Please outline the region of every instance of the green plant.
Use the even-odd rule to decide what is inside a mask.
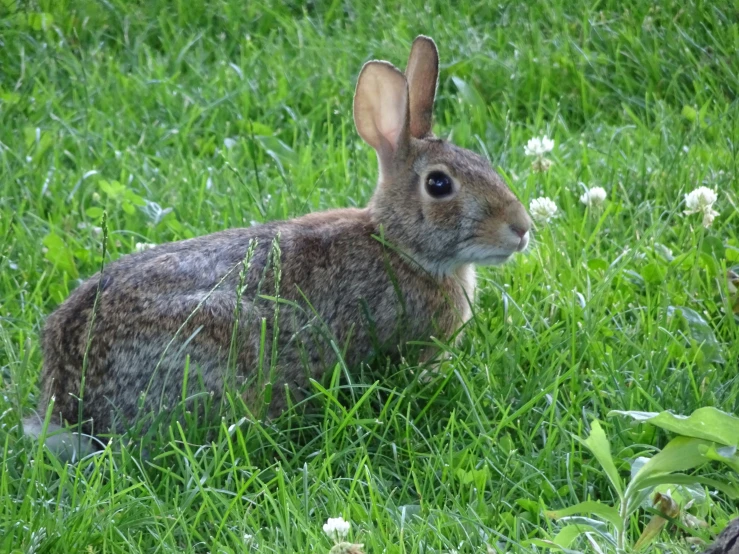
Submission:
[[[532,542],[557,550],[575,552],[568,547],[583,534],[596,550],[626,552],[629,535],[628,528],[632,516],[646,504],[655,506],[659,511],[646,526],[632,548],[638,550],[654,540],[667,519],[676,519],[680,514],[680,507],[665,491],[665,487],[682,488],[705,486],[722,492],[732,499],[739,498],[736,476],[727,475],[725,480],[718,480],[699,475],[685,473],[713,461],[721,462],[739,474],[739,419],[712,407],[698,408],[688,417],[664,411],[659,413],[613,410],[608,415],[623,415],[677,434],[660,452],[651,457],[639,456],[631,463],[631,478],[625,483],[617,469],[606,434],[598,420],[593,420],[590,434],[587,439],[579,439],[591,452],[600,465],[617,497],[614,506],[597,500],[587,500],[559,510],[547,511],[546,515],[565,524],[551,540],[536,540]],[[648,501],[653,494],[653,502]]]
[[[0,552],[165,554],[318,552],[328,546],[320,524],[340,514],[352,522],[355,540],[369,553],[399,554],[531,552],[527,542],[549,525],[539,506],[569,506],[587,495],[607,503],[617,496],[605,478],[593,479],[590,451],[575,440],[585,435],[583,413],[607,414],[610,409],[688,412],[705,405],[739,413],[739,269],[739,192],[736,185],[739,136],[736,4],[726,0],[667,0],[486,2],[481,0],[385,2],[246,2],[242,0],[104,0],[0,0],[0,515]],[[435,375],[405,363],[345,373],[338,365],[331,382],[307,392],[316,410],[263,421],[248,419],[238,397],[221,410],[206,396],[197,398],[201,409],[223,412],[224,420],[205,421],[183,405],[174,410],[155,437],[115,439],[108,451],[68,467],[38,451],[17,433],[18,420],[35,406],[43,319],[102,264],[100,217],[107,211],[109,234],[106,264],[136,249],[137,242],[157,244],[330,208],[366,205],[377,177],[375,154],[357,137],[352,120],[352,93],[362,62],[376,57],[404,66],[409,43],[418,32],[433,35],[442,55],[434,133],[486,156],[525,203],[546,196],[559,208],[551,221],[537,226],[531,250],[505,266],[479,269],[475,314]],[[626,462],[661,439],[655,426],[640,425],[609,434],[620,476],[628,476]],[[689,510],[710,524],[692,531],[705,541],[737,508],[722,494]],[[685,216],[684,195],[700,185],[716,190],[718,218],[705,230],[698,214]],[[545,135],[554,140],[548,171],[534,172],[526,141]],[[585,187],[606,189],[608,197],[596,212],[579,202]],[[670,489],[681,510],[696,490]],[[649,517],[644,508],[631,517],[631,533]],[[265,340],[264,379],[268,379],[272,342]]]
[[[137,207],[146,206],[146,201],[125,185],[115,180],[111,181],[99,180],[99,187],[112,201],[117,203],[124,212],[130,215],[134,214]],[[90,217],[99,217],[100,213],[99,208],[89,208],[86,213]]]

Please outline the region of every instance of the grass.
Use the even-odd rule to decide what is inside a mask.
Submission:
[[[605,476],[580,442],[594,417],[603,420],[621,473],[628,474],[630,459],[664,446],[668,435],[606,415],[612,409],[688,413],[704,405],[739,412],[739,325],[725,271],[739,262],[739,188],[737,184],[739,12],[735,1],[558,1],[496,4],[471,0],[406,3],[301,2],[62,0],[0,3],[0,288],[0,552],[324,552],[330,546],[320,527],[327,517],[342,515],[353,523],[353,537],[370,552],[400,553],[530,551],[527,540],[557,533],[541,511],[582,500],[612,498]],[[19,435],[18,419],[35,405],[40,364],[39,333],[46,315],[101,263],[100,215],[107,210],[110,260],[132,251],[139,242],[157,243],[369,200],[376,176],[374,154],[354,132],[350,106],[356,75],[364,60],[381,57],[403,66],[411,40],[418,32],[433,35],[443,60],[434,127],[438,133],[488,156],[524,202],[543,195],[556,200],[560,216],[537,230],[534,247],[505,268],[482,268],[474,319],[436,378],[423,383],[414,367],[373,368],[349,376],[336,368],[326,388],[316,388],[317,413],[301,418],[289,413],[274,421],[245,421],[235,402],[222,421],[195,423],[126,444],[113,443],[103,454],[67,466]],[[686,535],[708,541],[738,509],[721,495],[709,494],[692,509],[709,527],[667,530],[658,538],[664,549],[687,550]],[[701,227],[699,215],[684,216],[683,195],[701,184],[718,190],[720,215],[709,230]],[[523,148],[530,136],[554,137],[553,166],[547,173],[533,173]],[[602,209],[586,210],[578,199],[584,187],[603,186],[609,195]],[[701,470],[727,480],[718,466]],[[631,525],[634,541],[645,519]]]

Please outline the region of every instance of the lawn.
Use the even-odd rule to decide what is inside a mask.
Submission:
[[[600,419],[622,479],[638,456],[653,456],[674,434],[608,412],[622,410],[690,412],[709,405],[733,414],[739,412],[739,297],[726,272],[739,264],[739,6],[730,0],[475,2],[306,2],[62,0],[1,1],[0,10],[0,552],[199,552],[327,552],[332,544],[321,528],[328,518],[342,516],[352,524],[351,539],[369,553],[528,552],[562,528],[544,512],[590,499],[613,504],[617,495],[583,439]],[[525,205],[542,196],[557,204],[556,218],[538,223],[530,249],[502,268],[480,268],[474,318],[435,376],[421,378],[423,368],[406,365],[330,371],[327,381],[315,384],[314,411],[258,422],[227,406],[221,420],[175,422],[156,436],[130,436],[75,464],[65,464],[20,434],[19,419],[35,406],[41,359],[39,336],[45,317],[102,262],[101,217],[107,212],[107,260],[154,244],[336,207],[365,205],[377,180],[375,154],[355,133],[351,108],[356,75],[364,62],[378,57],[404,67],[411,41],[419,32],[435,37],[442,61],[434,132],[488,157]],[[707,486],[680,492],[691,514],[708,526],[667,525],[656,539],[659,550],[688,551],[690,542],[709,541],[739,509],[728,496]],[[700,214],[686,214],[685,195],[702,185],[717,192],[715,221],[705,228]],[[530,138],[553,138],[548,171],[536,171],[524,149]],[[651,515],[644,509],[633,515],[625,543],[632,546]],[[698,473],[725,483],[738,478],[721,464],[706,464]],[[579,198],[593,186],[606,190],[605,201],[587,207]],[[592,552],[593,545],[580,537],[571,547]]]

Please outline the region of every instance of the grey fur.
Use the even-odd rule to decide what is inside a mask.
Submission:
[[[268,346],[274,334],[275,292],[275,263],[270,263],[273,241],[279,236],[280,304],[276,338],[279,354],[270,412],[277,413],[287,406],[286,389],[297,396],[338,361],[334,348],[347,346],[345,360],[350,368],[377,353],[398,359],[409,342],[451,338],[471,315],[469,300],[474,296],[474,263],[500,263],[526,246],[531,223],[525,209],[483,158],[430,135],[425,124],[416,125],[424,136],[414,136],[409,124],[411,117],[405,76],[386,62],[367,62],[360,75],[355,98],[355,117],[360,135],[376,139],[381,170],[377,190],[367,208],[334,210],[243,229],[232,229],[197,238],[161,245],[144,252],[123,257],[86,281],[49,317],[43,332],[42,411],[54,397],[54,424],[77,423],[82,366],[92,321],[92,331],[83,396],[83,431],[96,434],[122,428],[142,413],[165,411],[181,400],[186,358],[190,358],[189,396],[204,388],[219,397],[227,390],[241,394],[249,404],[258,404],[265,383],[256,379],[261,327],[266,326]],[[439,60],[432,40],[424,38],[419,52],[431,60],[414,62],[413,82],[427,85],[409,95],[421,111],[416,121],[426,121],[435,90]],[[251,240],[257,242],[241,303],[233,375],[227,368],[235,319],[239,273]],[[433,169],[446,171],[454,180],[456,193],[440,200],[429,197],[423,186],[428,172]],[[99,283],[101,290],[94,322],[92,314]],[[388,107],[397,115],[385,116]]]
[[[105,445],[94,437],[84,434],[76,433],[50,422],[45,428],[44,421],[38,416],[27,417],[23,422],[23,429],[25,434],[37,440],[43,439],[46,446],[53,451],[60,460],[72,462],[90,454]]]

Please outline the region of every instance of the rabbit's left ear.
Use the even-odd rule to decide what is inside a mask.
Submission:
[[[408,89],[406,79],[403,73],[388,62],[378,61],[370,61],[365,64],[360,73],[354,99],[354,118],[356,127],[361,137],[377,151],[381,174],[387,174],[393,163],[402,159],[407,155],[409,141],[408,118]]]
[[[408,84],[409,94],[410,134],[416,138],[422,138],[431,132],[433,116],[433,110],[439,70],[439,60],[437,47],[430,37],[419,35],[413,43],[405,74]]]

